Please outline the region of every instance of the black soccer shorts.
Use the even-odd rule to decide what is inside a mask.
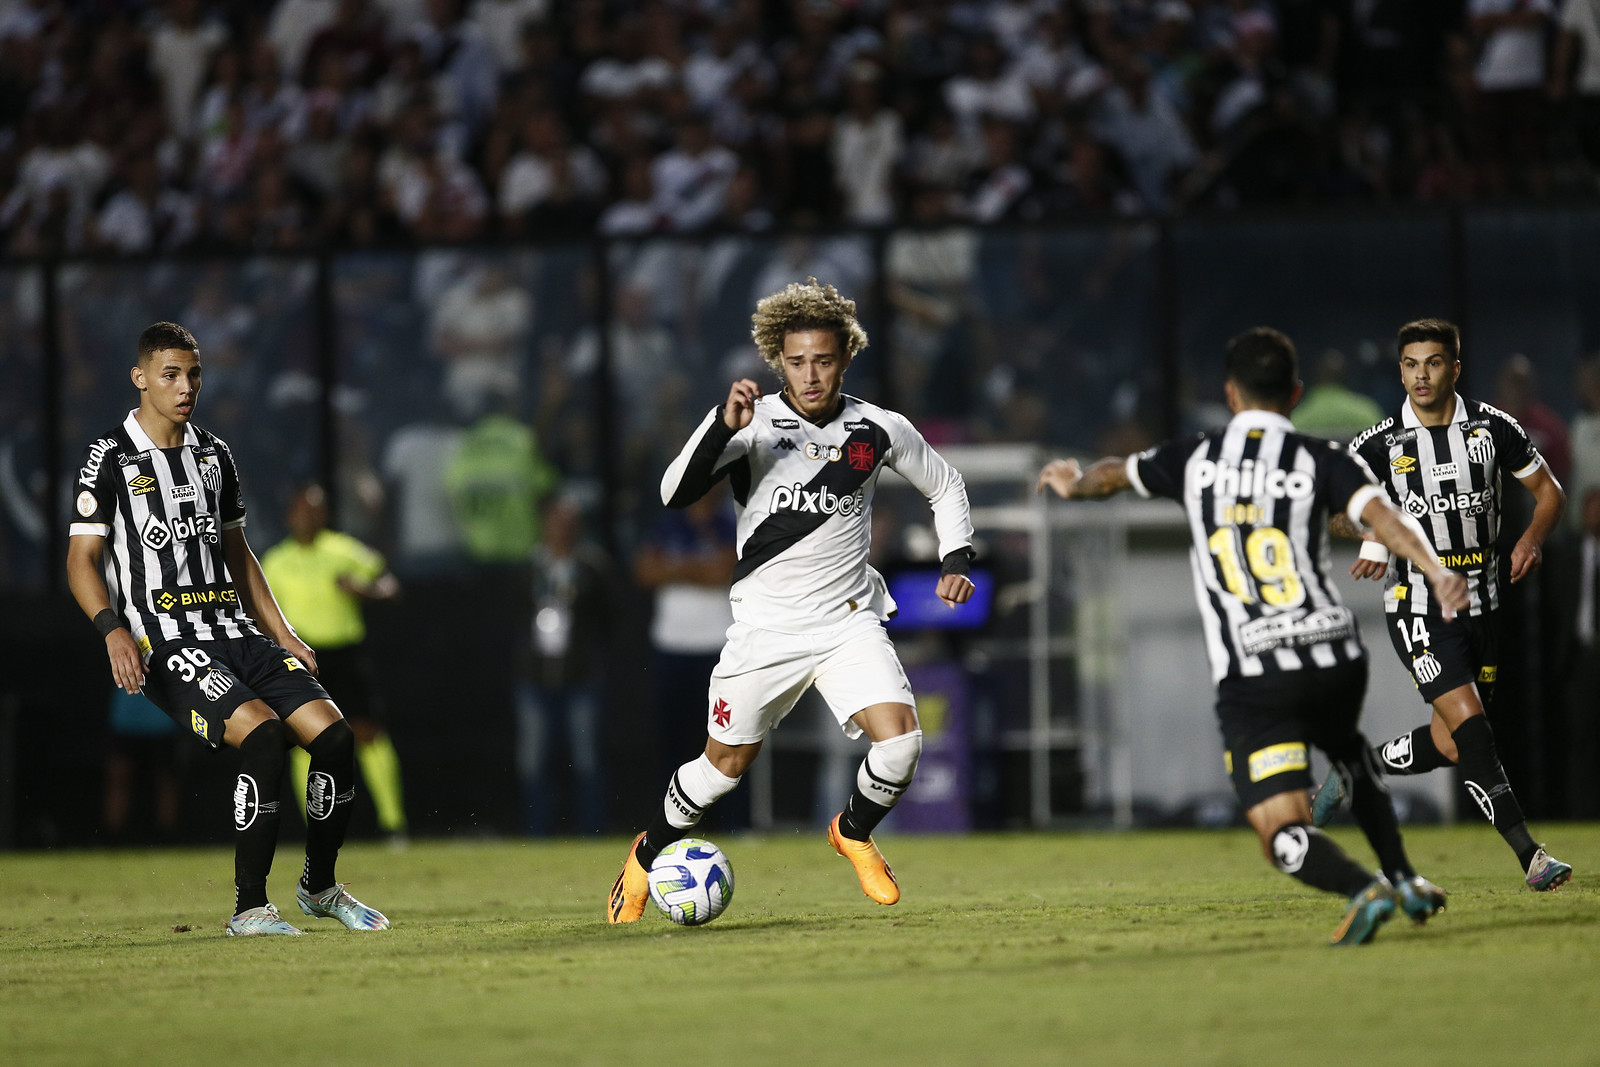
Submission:
[[[242,704],[255,698],[263,701],[282,719],[310,701],[329,698],[327,692],[305,667],[286,650],[264,636],[251,636],[210,642],[180,639],[163,643],[151,652],[144,689],[145,695],[181,726],[191,731],[214,749],[222,746],[226,719]]]
[[[1312,744],[1337,761],[1357,758],[1365,744],[1357,728],[1368,679],[1368,662],[1364,659],[1324,668],[1277,672],[1255,677],[1229,677],[1218,684],[1216,709],[1225,748],[1225,764],[1241,804],[1247,810],[1280,793],[1311,788],[1309,749]]]
[[[1486,709],[1491,703],[1497,674],[1498,654],[1494,620],[1487,616],[1459,616],[1448,623],[1436,616],[1392,614],[1386,616],[1386,624],[1392,644],[1402,664],[1412,675],[1422,697],[1430,704],[1440,696],[1469,683],[1476,683],[1481,701]]]

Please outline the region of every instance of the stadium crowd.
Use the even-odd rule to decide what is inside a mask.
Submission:
[[[573,0],[8,0],[0,4],[0,233],[10,254],[307,248],[526,236],[613,235],[891,222],[1035,220],[1254,204],[1341,201],[1431,202],[1592,192],[1600,156],[1600,0]]]

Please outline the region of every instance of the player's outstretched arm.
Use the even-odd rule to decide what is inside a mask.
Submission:
[[[318,671],[314,652],[299,638],[284,616],[272,593],[258,561],[247,541],[242,526],[222,531],[225,560],[245,610],[270,638],[292,654],[315,676]]]
[[[100,535],[75,534],[69,538],[67,558],[69,588],[80,607],[103,634],[114,683],[132,696],[140,691],[145,675],[143,660],[130,631],[113,609],[99,566],[105,539]]]
[[[1330,534],[1341,538],[1364,541],[1361,553],[1349,571],[1353,578],[1381,580],[1387,572],[1387,551],[1377,541],[1376,535],[1369,530],[1364,530],[1341,512],[1331,516],[1328,526]]]
[[[1036,492],[1041,492],[1048,486],[1064,499],[1095,499],[1107,497],[1130,488],[1126,458],[1110,457],[1100,460],[1084,471],[1076,459],[1054,460],[1041,470],[1036,486]]]
[[[1566,495],[1563,488],[1550,472],[1548,466],[1541,463],[1536,471],[1520,481],[1534,496],[1536,501],[1534,511],[1528,526],[1514,547],[1510,558],[1510,579],[1514,584],[1532,573],[1542,564],[1542,545],[1560,519],[1565,507]]]
[[[1448,621],[1468,606],[1468,585],[1463,576],[1442,566],[1422,527],[1414,518],[1396,509],[1383,497],[1373,497],[1362,510],[1361,519],[1389,549],[1407,559],[1422,572],[1441,606],[1443,618]]]

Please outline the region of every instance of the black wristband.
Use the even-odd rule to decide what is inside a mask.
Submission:
[[[943,557],[941,568],[941,576],[952,574],[969,575],[972,550],[966,546],[952,551]]]
[[[93,624],[103,639],[116,629],[126,628],[126,624],[117,612],[110,608],[106,608],[99,612],[93,619]]]

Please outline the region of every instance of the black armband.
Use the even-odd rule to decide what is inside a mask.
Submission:
[[[943,557],[941,565],[941,576],[952,574],[965,576],[969,575],[971,558],[973,554],[970,547],[964,547],[952,551]]]
[[[106,608],[99,612],[92,621],[99,634],[104,638],[117,629],[126,628],[126,624],[119,614],[111,608]]]

